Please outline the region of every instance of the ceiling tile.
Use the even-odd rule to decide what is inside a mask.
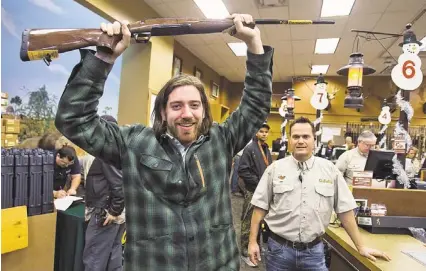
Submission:
[[[193,0],[183,0],[179,1],[175,1],[167,2],[168,7],[171,9],[175,12],[178,17],[186,17],[201,18],[205,18],[205,17]]]
[[[230,36],[222,33],[213,33],[211,34],[205,34],[198,36],[202,39],[203,39],[205,44],[212,44],[219,43],[223,43],[222,35],[223,36]]]
[[[374,31],[380,32],[391,33],[401,33],[404,29],[406,24],[410,22],[414,17],[415,15],[411,12],[403,11],[405,12],[388,12],[384,14],[378,22],[374,29]]]
[[[360,30],[372,31],[375,26],[380,19],[382,15],[381,13],[373,13],[375,14],[370,14],[367,16],[357,15],[353,15],[349,16],[344,32],[345,35],[353,29]]]
[[[317,36],[317,25],[291,25],[290,28],[291,36],[292,40],[302,40],[315,39]]]
[[[144,0],[144,2],[151,6],[151,7],[155,5],[161,4],[164,2],[161,0]]]
[[[315,40],[293,40],[292,43],[292,51],[294,55],[303,54],[314,54]]]
[[[322,5],[322,1],[302,0],[289,0],[289,9],[290,19],[296,20],[309,19],[313,20],[314,19],[320,18],[321,7]]]
[[[357,15],[359,14],[363,16],[364,15],[376,13],[383,13],[389,5],[391,1],[392,0],[356,0],[350,15]]]
[[[426,1],[424,0],[393,0],[390,4],[386,11],[387,12],[395,12],[408,11],[412,11],[414,10],[419,11],[422,9],[426,8]]]
[[[290,30],[290,26],[286,25],[268,25],[261,28],[260,28],[262,32],[260,33],[265,33],[268,40],[272,42],[272,41],[279,40],[291,40]]]
[[[275,47],[274,55],[277,56],[285,56],[292,55],[292,43],[289,41],[278,41],[271,43],[271,45],[274,49]]]
[[[333,38],[340,37],[342,34],[346,26],[348,19],[348,17],[339,17],[334,19],[335,23],[334,25],[318,25],[317,28],[317,38]]]
[[[258,11],[260,18],[265,19],[280,19],[287,20],[289,17],[289,8],[285,6],[282,7],[266,8],[264,8],[258,9]]]

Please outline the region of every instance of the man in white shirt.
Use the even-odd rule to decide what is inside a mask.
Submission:
[[[260,223],[263,218],[270,228],[266,266],[267,271],[290,270],[307,270],[326,271],[323,242],[322,237],[330,221],[332,210],[334,209],[348,234],[354,243],[360,254],[372,260],[379,256],[389,261],[388,256],[383,252],[365,247],[359,233],[353,210],[356,206],[355,201],[339,170],[328,160],[313,156],[313,151],[315,143],[315,130],[313,125],[307,118],[301,117],[293,122],[290,126],[290,142],[293,147],[293,155],[277,161],[268,167],[262,177],[256,189],[251,202],[255,206],[252,218],[248,250],[251,262],[257,264],[260,259],[260,251],[257,238]]]
[[[368,155],[370,149],[374,149],[376,144],[377,139],[375,135],[369,130],[365,130],[359,135],[358,140],[358,146],[351,150],[344,152],[339,158],[336,163],[337,168],[341,171],[348,185],[352,185],[353,180],[353,173],[357,171],[364,171]]]

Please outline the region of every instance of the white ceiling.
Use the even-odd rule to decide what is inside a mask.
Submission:
[[[415,21],[412,28],[420,41],[426,34],[426,0],[356,0],[350,15],[341,17],[323,18],[335,20],[335,25],[311,25],[299,26],[277,25],[259,26],[264,44],[270,45],[275,48],[274,65],[274,82],[289,81],[295,76],[310,76],[310,65],[330,64],[327,75],[336,75],[336,71],[341,67],[347,64],[354,42],[356,34],[350,31],[353,29],[391,33],[402,33],[406,24]],[[213,69],[233,82],[239,82],[244,80],[245,70],[245,57],[236,57],[227,45],[227,42],[238,41],[225,33],[211,34],[179,36],[175,39]],[[285,0],[286,6],[269,8],[258,8],[258,0],[223,0],[230,13],[249,13],[255,18],[297,19],[320,19],[320,13],[322,4],[322,0]],[[193,0],[143,0],[149,5],[162,17],[186,17],[205,18]],[[389,56],[377,40],[360,39],[359,47],[364,56],[365,63],[372,66],[377,70],[376,74],[385,69],[384,60]],[[314,54],[315,42],[317,38],[341,38],[337,48],[335,54],[319,55]],[[380,41],[396,59],[403,52],[397,44],[403,39],[399,38],[389,38]],[[422,71],[426,76],[426,59],[423,58]],[[380,39],[385,36],[376,36]]]

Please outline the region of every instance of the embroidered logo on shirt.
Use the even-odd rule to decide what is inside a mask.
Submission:
[[[332,180],[324,179],[319,179],[320,184],[321,183],[324,183],[333,184],[333,181]]]
[[[283,181],[285,178],[285,176],[283,175],[278,175],[278,179],[281,181]]]

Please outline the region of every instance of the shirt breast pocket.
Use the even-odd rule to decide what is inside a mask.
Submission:
[[[146,187],[153,192],[157,194],[164,194],[168,188],[168,181],[167,183],[168,178],[173,166],[172,162],[156,157],[146,154],[142,154],[140,159],[140,163],[144,166],[140,169],[140,174],[141,174]]]
[[[275,184],[274,182],[273,187],[273,193],[274,195],[273,200],[276,206],[279,206],[280,209],[288,210],[292,209],[292,204],[291,195],[294,189],[294,184],[284,183],[279,183]]]
[[[315,209],[320,215],[321,219],[324,224],[328,224],[330,219],[333,208],[334,202],[334,185],[332,184],[322,185],[324,184],[316,184],[315,187],[316,196]]]

